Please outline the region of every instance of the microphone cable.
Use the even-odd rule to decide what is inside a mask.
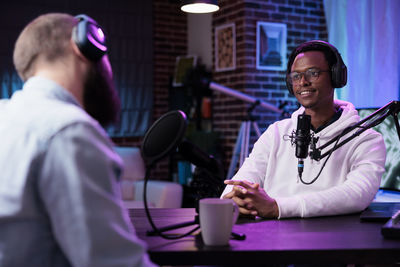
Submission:
[[[318,179],[328,160],[331,156],[333,152],[336,148],[338,144],[340,139],[343,135],[343,131],[338,137],[333,147],[329,153],[329,154],[325,160],[319,172],[316,177],[312,179],[312,180],[308,182],[304,181],[300,173],[300,168],[299,170],[299,178],[302,183],[306,185],[310,185],[312,184]],[[299,163],[300,165],[300,161],[299,159]],[[300,167],[300,166],[298,167],[299,169]]]
[[[331,156],[333,152],[336,148],[338,144],[341,137],[343,137],[344,133],[342,132],[337,138],[337,139],[333,147],[329,153],[316,177],[311,180],[312,181],[307,182],[303,180],[302,175],[304,167],[304,159],[299,158],[298,161],[298,178],[302,183],[306,185],[310,185],[312,184],[318,179],[328,160]],[[291,135],[286,134],[282,137],[284,141],[289,141],[290,139],[292,147],[295,143],[296,137],[294,130]]]
[[[150,171],[150,167],[146,167],[145,177],[144,182],[143,196],[145,211],[148,220],[151,226],[155,233],[162,237],[162,238],[170,240],[174,240],[182,238],[188,236],[199,229],[200,229],[200,226],[197,226],[191,230],[184,234],[178,235],[167,235],[161,232],[157,227],[151,217],[147,201],[147,187],[148,179]],[[186,226],[196,224],[196,220],[192,222],[188,222]]]

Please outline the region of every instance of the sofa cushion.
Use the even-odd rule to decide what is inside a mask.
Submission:
[[[115,152],[119,154],[122,159],[124,164],[124,168],[123,173],[121,179],[122,181],[127,180],[132,181],[143,180],[145,176],[145,165],[143,160],[141,156],[140,149],[137,147],[127,147],[115,146]]]
[[[123,159],[124,167],[120,182],[122,198],[127,208],[144,208],[143,196],[145,172],[146,172],[145,165],[138,147],[126,147],[116,146],[115,151]],[[183,191],[182,187],[180,184],[168,181],[162,181],[148,180],[147,195],[148,206],[152,208],[180,208],[182,203]]]

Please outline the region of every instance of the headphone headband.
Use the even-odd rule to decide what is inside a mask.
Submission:
[[[307,47],[314,46],[327,47],[334,54],[336,59],[336,63],[331,67],[331,81],[333,88],[340,88],[346,85],[347,81],[347,68],[343,61],[342,57],[338,51],[334,46],[327,42],[320,40],[312,40],[301,44],[293,50],[289,58],[286,74],[288,75],[290,73],[293,62],[297,55],[303,52],[310,51],[320,51],[317,49],[306,49]],[[289,91],[294,96],[293,88],[286,78],[286,84]]]
[[[98,61],[105,55],[107,51],[106,40],[105,35],[103,31],[96,21],[84,14],[81,14],[74,17],[78,20],[77,24],[73,29],[72,34],[72,38],[84,56],[90,60],[94,61]]]

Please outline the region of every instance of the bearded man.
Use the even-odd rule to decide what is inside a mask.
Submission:
[[[18,73],[25,83],[22,89],[14,94],[11,99],[0,101],[0,137],[2,141],[0,160],[2,172],[0,178],[0,266],[153,266],[146,253],[145,245],[137,238],[121,199],[118,181],[122,166],[122,161],[113,150],[113,145],[103,128],[116,120],[119,110],[119,101],[113,85],[111,66],[108,59],[104,33],[94,20],[85,15],[73,16],[66,14],[53,13],[40,16],[26,26],[16,41],[14,52],[14,63]]]

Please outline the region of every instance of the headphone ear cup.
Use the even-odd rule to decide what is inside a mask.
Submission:
[[[346,85],[347,81],[347,68],[345,65],[338,62],[338,63],[333,66],[331,74],[332,76],[332,86],[335,88],[341,88]]]
[[[335,88],[341,88],[346,85],[347,81],[347,67],[343,64],[339,64],[337,67],[336,71],[337,71],[336,75],[337,79],[336,81]]]
[[[335,64],[333,67],[332,65],[331,74],[331,83],[333,88],[336,88],[337,86],[338,80],[339,76],[338,78],[338,72],[337,67]]]
[[[77,25],[73,28],[72,33],[72,38],[73,40],[80,50],[81,50],[81,48],[86,41],[86,29],[85,31],[86,26],[86,22],[84,21],[79,21]]]
[[[107,48],[105,42],[105,37],[103,32],[96,22],[87,15],[82,14],[75,17],[78,20],[78,24],[73,28],[72,33],[72,38],[75,43],[78,47],[82,54],[87,58],[92,61],[97,61],[101,59],[107,52]]]

